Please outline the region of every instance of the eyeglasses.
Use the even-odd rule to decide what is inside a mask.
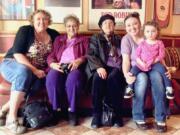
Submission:
[[[66,25],[67,28],[72,28],[70,27],[74,28],[77,28],[79,26],[75,25]]]

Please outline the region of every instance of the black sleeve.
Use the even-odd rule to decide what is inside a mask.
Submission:
[[[23,26],[21,27],[20,27],[16,35],[15,40],[13,46],[13,53],[20,53],[25,54],[27,52],[28,44],[29,46],[28,41],[29,28],[28,28],[24,26]]]
[[[99,45],[97,35],[95,35],[91,37],[89,47],[87,51],[87,57],[89,66],[91,71],[98,69],[96,68],[104,67],[104,65],[102,61],[100,56]]]

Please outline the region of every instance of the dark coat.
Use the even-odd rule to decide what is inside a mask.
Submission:
[[[88,62],[86,66],[86,72],[88,79],[89,80],[93,75],[98,68],[102,67],[106,69],[107,65],[106,62],[107,64],[107,58],[105,52],[106,52],[105,47],[108,43],[103,34],[101,33],[97,34],[96,34],[91,37],[89,47],[87,53],[87,58]],[[118,54],[120,57],[121,61],[122,61],[122,58],[120,50],[121,46],[120,48],[121,42],[121,38],[117,35],[114,34],[113,36],[114,42],[115,47],[118,48],[119,52],[118,50]],[[121,70],[121,66],[122,62],[120,63],[119,67]]]

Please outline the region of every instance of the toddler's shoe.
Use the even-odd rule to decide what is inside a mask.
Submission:
[[[127,87],[125,91],[124,97],[125,99],[132,98],[134,96],[134,92],[133,89],[132,89],[129,87]]]
[[[174,93],[172,87],[167,87],[166,90],[166,98],[169,99],[174,99]]]

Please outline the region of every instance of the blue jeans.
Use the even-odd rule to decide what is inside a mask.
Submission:
[[[157,63],[152,66],[152,70],[154,70],[158,71],[161,75],[163,79],[165,87],[172,87],[172,85],[171,81],[165,74],[167,71],[165,67],[159,62]]]
[[[35,90],[37,90],[42,87],[44,80],[45,79],[37,79],[37,78],[29,68],[22,64],[18,63],[15,59],[5,58],[0,65],[0,72],[3,78],[7,81],[11,83],[11,90],[14,90],[24,92],[29,94],[31,87],[31,92],[35,92]],[[33,87],[32,85],[33,82]],[[34,81],[35,80],[37,81]]]
[[[167,71],[165,67],[159,62],[157,63],[156,63],[152,65],[152,69],[151,70],[146,72],[147,73],[148,73],[152,70],[158,71],[161,75],[162,76],[165,87],[172,87],[172,85],[171,81],[165,74]],[[142,72],[141,69],[140,70],[137,66],[133,66],[130,71],[134,76],[137,76],[138,73]],[[134,83],[130,84],[127,86],[130,87],[132,89],[134,89]]]
[[[152,70],[152,71],[149,72],[148,75],[145,73],[139,73],[137,76],[137,78],[134,87],[135,95],[133,99],[132,113],[134,122],[135,121],[145,121],[145,113],[144,115],[145,102],[147,90],[148,81],[150,81],[151,89],[152,93],[152,97],[154,105],[155,111],[155,120],[158,122],[164,122],[166,119],[167,110],[166,106],[165,89],[163,84],[163,80],[160,73]],[[148,78],[149,76],[149,80]]]

